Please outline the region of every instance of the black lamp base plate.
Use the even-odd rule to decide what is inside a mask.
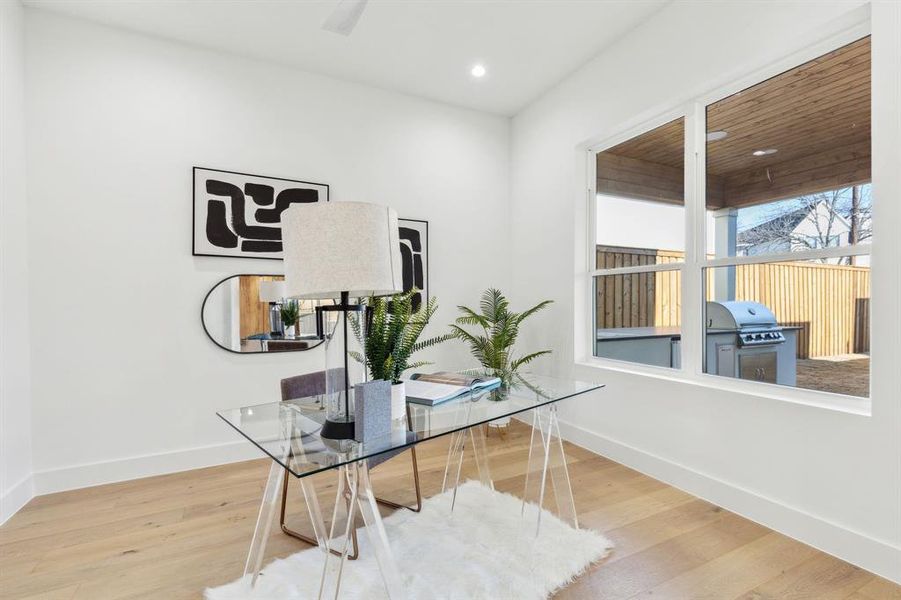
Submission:
[[[355,425],[354,421],[333,421],[326,419],[320,431],[320,436],[327,439],[339,440],[350,439],[354,439],[355,431]]]

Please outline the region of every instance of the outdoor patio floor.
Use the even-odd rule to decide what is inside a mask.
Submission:
[[[868,355],[858,354],[802,359],[797,360],[797,387],[864,397],[869,396],[869,373],[870,359]]]

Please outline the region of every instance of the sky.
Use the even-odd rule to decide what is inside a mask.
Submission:
[[[739,231],[749,228],[771,219],[779,215],[794,211],[802,206],[801,201],[797,198],[785,200],[739,209],[737,217],[737,227]],[[863,185],[862,202],[865,204],[869,202],[871,198],[870,193],[870,183]],[[850,202],[850,187],[842,192],[844,192]]]

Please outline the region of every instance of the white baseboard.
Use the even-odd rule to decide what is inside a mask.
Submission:
[[[643,473],[886,578],[901,583],[901,548],[892,544],[846,528],[780,502],[734,485],[571,424],[561,421],[561,432],[568,441],[609,458]],[[0,524],[25,505],[33,496],[241,461],[261,457],[257,449],[242,440],[229,443],[81,465],[38,472],[20,482],[2,497]]]
[[[846,528],[775,500],[696,471],[688,467],[651,454],[560,420],[561,433],[566,440],[689,493],[744,517],[895,582],[901,583],[901,547]]]
[[[35,495],[40,495],[147,477],[172,473],[259,458],[263,456],[259,450],[244,440],[221,444],[192,448],[181,450],[71,466],[37,472],[33,474]]]
[[[4,523],[24,506],[35,496],[33,476],[29,474],[0,496],[0,526]]]

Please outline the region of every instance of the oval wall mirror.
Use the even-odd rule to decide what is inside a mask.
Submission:
[[[280,275],[264,274],[237,274],[221,280],[207,293],[202,306],[202,323],[205,331],[211,340],[221,348],[236,353],[261,353],[310,350],[323,342],[317,334],[315,309],[320,300],[284,300],[284,277]]]

